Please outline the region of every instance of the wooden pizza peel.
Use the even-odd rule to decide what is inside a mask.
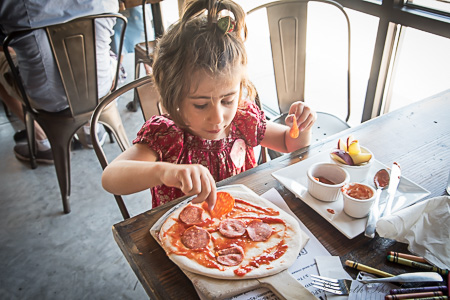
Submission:
[[[198,292],[201,299],[226,299],[261,287],[265,287],[269,289],[281,299],[285,299],[289,300],[294,299],[317,299],[311,293],[290,274],[288,270],[284,270],[281,272],[270,276],[252,279],[232,280],[225,280],[213,278],[189,272],[181,268],[182,270],[191,281]]]
[[[317,299],[299,282],[286,269],[276,274],[264,277],[250,279],[228,280],[214,278],[190,272],[180,267],[187,277],[191,280],[201,299],[212,299],[217,300],[229,298],[261,287],[265,287],[269,289],[281,299],[291,300],[292,299]],[[192,198],[189,198],[172,208],[161,217],[153,226],[150,230],[152,236],[160,244],[158,233],[162,225],[168,216],[179,207],[189,202]],[[236,191],[250,193],[257,195],[253,191],[243,185],[230,185],[219,188],[220,191]],[[308,238],[305,232],[301,232],[304,236],[303,241],[307,242]]]

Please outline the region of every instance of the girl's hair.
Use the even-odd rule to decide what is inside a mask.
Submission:
[[[244,45],[247,33],[245,22],[245,13],[239,5],[230,0],[219,1],[215,0],[194,0],[186,4],[183,15],[179,21],[170,27],[158,42],[154,57],[153,72],[154,79],[162,100],[162,104],[173,120],[180,126],[186,126],[179,110],[181,102],[189,91],[191,84],[190,76],[198,70],[203,70],[216,76],[231,76],[236,67],[242,68],[241,92],[246,91],[251,99],[255,93],[253,87],[248,80],[246,74],[247,56]],[[234,29],[227,33],[218,27],[217,21],[227,13],[234,21]]]

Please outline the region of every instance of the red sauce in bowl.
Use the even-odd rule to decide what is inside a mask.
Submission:
[[[331,185],[335,185],[336,183],[324,177],[320,176],[316,177],[314,177],[314,179],[322,183],[328,184]]]
[[[353,198],[361,200],[365,200],[369,199],[374,196],[373,195],[373,190],[371,189],[367,186],[362,184],[355,183],[342,187],[342,192]]]

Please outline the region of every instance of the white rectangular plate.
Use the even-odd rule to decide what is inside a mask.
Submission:
[[[309,194],[307,189],[308,183],[306,174],[309,167],[316,162],[330,162],[329,152],[323,152],[277,171],[271,174],[276,179],[294,194],[323,217],[349,239],[352,239],[365,231],[367,217],[359,219],[353,218],[347,215],[343,210],[343,202],[342,195],[336,202],[326,202],[318,200]],[[402,176],[396,193],[392,212],[394,212],[411,205],[430,194],[430,192]],[[374,187],[373,178],[378,169],[389,168],[376,160],[372,165],[365,183]],[[381,195],[380,202],[380,209],[384,208],[388,190],[384,190]],[[335,214],[328,213],[327,209],[333,209]]]

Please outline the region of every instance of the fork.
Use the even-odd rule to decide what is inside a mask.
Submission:
[[[314,287],[321,289],[325,291],[340,295],[349,295],[350,289],[351,283],[352,285],[352,280],[344,279],[337,279],[329,278],[321,276],[314,275],[310,275],[312,278]]]
[[[441,275],[435,272],[415,272],[413,273],[405,273],[395,276],[387,277],[383,278],[363,279],[359,279],[357,280],[363,283],[371,283],[394,282],[398,282],[402,283],[409,282],[440,282],[444,280]],[[313,286],[320,289],[336,294],[343,295],[349,295],[351,285],[353,280],[343,279],[335,279],[311,274],[313,282]]]

